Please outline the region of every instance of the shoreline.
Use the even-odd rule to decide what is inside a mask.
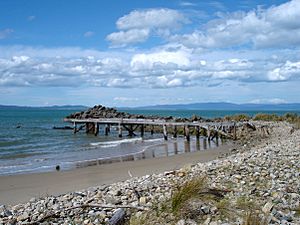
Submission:
[[[58,195],[70,192],[77,191],[91,187],[110,184],[131,179],[129,173],[134,177],[140,177],[146,175],[160,173],[167,171],[179,169],[188,164],[193,164],[211,161],[224,154],[230,153],[230,149],[235,148],[235,143],[226,143],[220,146],[210,149],[176,155],[132,161],[118,162],[109,164],[95,165],[63,171],[26,174],[8,175],[0,176],[0,204],[7,205],[12,205],[26,202],[33,198],[39,198],[51,195]]]

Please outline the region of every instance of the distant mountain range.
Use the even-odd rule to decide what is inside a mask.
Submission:
[[[300,103],[293,103],[271,104],[255,104],[251,103],[243,104],[239,104],[223,102],[210,102],[206,103],[202,103],[180,104],[175,104],[157,105],[137,107],[116,107],[119,109],[127,109],[150,110],[226,110],[247,111],[281,111],[279,110],[286,111],[300,111]],[[59,105],[49,106],[44,106],[38,107],[26,106],[4,105],[0,105],[0,109],[19,109],[17,108],[26,109],[41,109],[64,110],[86,110],[89,106],[79,105],[65,105],[57,106]]]
[[[45,109],[62,110],[84,110],[88,108],[90,108],[89,107],[81,105],[65,105],[57,106],[59,105],[47,106],[34,107],[32,106],[25,106],[7,105],[0,105],[0,109]]]
[[[241,111],[243,110],[247,111],[249,110],[258,111],[262,110],[269,111],[275,110],[292,111],[300,111],[300,103],[293,103],[271,104],[254,104],[250,103],[246,104],[238,104],[222,102],[216,102],[214,103],[211,102],[207,103],[197,103],[185,104],[163,105],[157,105],[149,106],[137,107],[134,109],[155,110],[237,110]]]

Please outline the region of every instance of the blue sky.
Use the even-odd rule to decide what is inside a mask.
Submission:
[[[123,2],[119,1],[51,0],[46,1],[30,0],[1,0],[0,8],[0,104],[34,105],[77,104],[91,105],[100,104],[111,106],[138,106],[143,105],[222,101],[240,103],[269,103],[300,102],[299,88],[300,84],[300,0],[284,1],[254,1],[246,0],[218,1],[140,0]]]

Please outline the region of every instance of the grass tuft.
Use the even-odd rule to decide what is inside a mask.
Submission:
[[[189,181],[184,184],[183,185],[178,191],[173,194],[171,201],[171,208],[173,213],[175,214],[179,213],[178,212],[181,208],[187,201],[200,195],[200,193],[202,193],[205,186],[204,178],[198,178]]]
[[[267,225],[269,224],[267,218],[265,217],[260,216],[256,211],[252,210],[253,211],[249,210],[251,211],[247,211],[244,216],[242,225]]]

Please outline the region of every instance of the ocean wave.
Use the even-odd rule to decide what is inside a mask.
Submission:
[[[99,142],[90,143],[91,146],[99,146],[104,147],[110,145],[113,147],[115,147],[121,144],[125,143],[129,143],[141,141],[144,139],[140,138],[131,138],[129,139],[125,139],[113,141]],[[113,145],[115,146],[112,146]]]

